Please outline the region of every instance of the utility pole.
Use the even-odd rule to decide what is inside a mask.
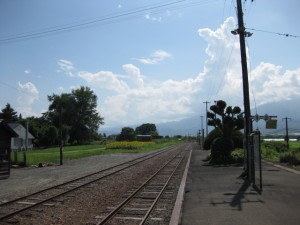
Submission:
[[[289,149],[289,142],[288,127],[288,120],[291,120],[291,118],[285,117],[286,118],[282,118],[282,120],[285,120],[286,130],[285,140],[287,145],[287,149]]]
[[[238,20],[238,29],[237,29],[231,32],[234,34],[238,34],[239,36],[240,41],[241,63],[242,67],[243,89],[244,106],[245,120],[245,126],[244,131],[246,147],[247,157],[247,176],[250,181],[254,178],[254,154],[251,150],[250,143],[250,135],[252,131],[252,122],[250,118],[251,114],[250,110],[249,89],[248,75],[247,62],[246,53],[245,40],[245,36],[250,37],[252,34],[248,32],[245,32],[245,28],[244,26],[242,6],[241,0],[237,0]]]
[[[211,102],[206,101],[202,103],[206,104],[206,137],[208,134],[208,124],[207,111],[208,113],[207,105]]]

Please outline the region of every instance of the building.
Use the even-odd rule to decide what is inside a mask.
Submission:
[[[137,135],[137,141],[152,141],[152,136],[150,135]]]
[[[10,154],[11,148],[10,150],[11,144],[11,139],[14,138],[18,137],[18,134],[12,129],[7,124],[0,120],[0,179],[5,179],[9,177],[10,173]]]
[[[17,137],[11,137],[11,142],[10,147],[12,151],[22,151],[26,149],[26,137],[27,135],[27,149],[32,149],[33,147],[33,142],[34,136],[29,132],[28,131],[26,135],[26,129],[20,124],[16,123],[10,123],[6,124],[17,134]]]

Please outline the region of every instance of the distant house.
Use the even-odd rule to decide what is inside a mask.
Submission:
[[[7,124],[10,128],[10,129],[14,131],[17,135],[16,137],[11,137],[11,140],[10,147],[12,151],[17,151],[24,150],[26,147],[26,130],[21,124],[13,123],[9,123]],[[29,132],[27,132],[27,149],[32,149],[33,147],[33,142],[34,136]]]
[[[5,152],[11,148],[11,142],[12,138],[17,138],[18,136],[18,134],[12,129],[11,128],[8,124],[0,120],[0,150],[1,152]]]
[[[137,141],[152,141],[152,136],[150,135],[137,135]]]
[[[10,174],[10,156],[11,138],[15,138],[18,137],[18,134],[5,123],[1,120],[0,121],[0,180],[8,178]]]

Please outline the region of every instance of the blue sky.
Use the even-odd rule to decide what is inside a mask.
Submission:
[[[0,0],[0,107],[3,108],[7,102],[22,116],[39,116],[50,106],[46,96],[70,91],[74,88],[81,86],[89,86],[98,97],[98,110],[105,119],[105,126],[126,126],[150,122],[156,123],[177,120],[197,115],[205,115],[204,101],[224,100],[230,105],[243,105],[240,54],[238,37],[229,32],[237,28],[236,9],[236,0],[143,1],[123,0],[102,1],[98,0],[80,1],[76,0],[30,0],[26,1]],[[251,107],[254,107],[254,98],[257,105],[300,98],[300,36],[299,15],[300,4],[299,0],[254,0],[243,1],[245,26],[254,35],[247,40],[249,78],[251,89]],[[295,35],[288,37],[279,34]]]

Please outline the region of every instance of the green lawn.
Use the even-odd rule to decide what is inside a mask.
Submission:
[[[168,140],[163,140],[155,141],[154,144],[144,146],[138,149],[107,149],[105,144],[94,143],[89,145],[71,146],[63,146],[63,161],[68,160],[81,158],[96,155],[108,154],[121,153],[130,153],[149,152],[180,143],[178,140],[170,139]],[[53,148],[41,149],[37,149],[31,150],[26,152],[26,159],[27,165],[38,165],[39,163],[46,164],[56,164],[56,165],[60,163],[60,147],[55,147]],[[23,152],[17,152],[17,158],[18,164],[22,164],[23,160]],[[11,155],[12,162],[14,162],[14,152]]]

